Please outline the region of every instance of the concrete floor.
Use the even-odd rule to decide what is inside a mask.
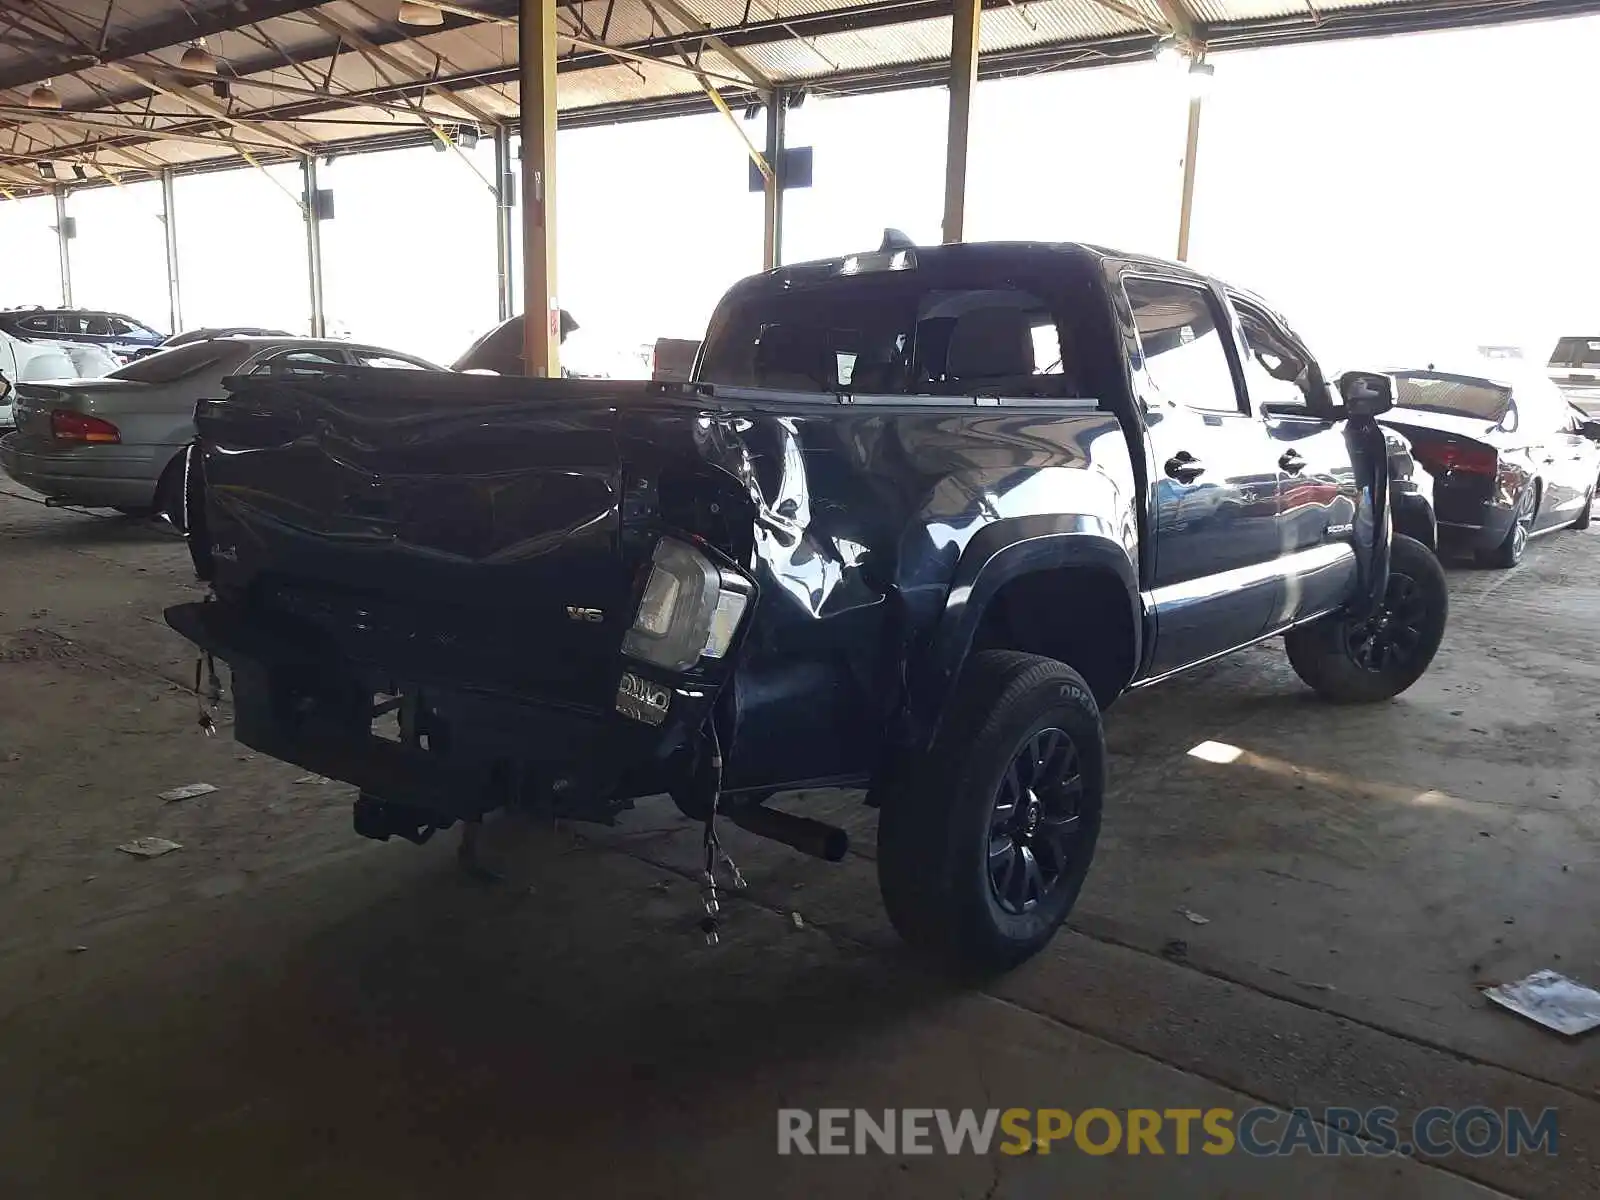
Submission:
[[[1453,571],[1451,628],[1434,670],[1398,703],[1363,710],[1325,707],[1301,688],[1274,644],[1121,702],[1107,720],[1114,765],[1099,856],[1071,925],[1044,955],[986,992],[959,992],[913,969],[898,951],[875,896],[871,813],[853,795],[811,798],[857,833],[853,858],[833,868],[731,830],[727,840],[752,884],[712,950],[696,934],[698,833],[666,803],[646,805],[615,830],[501,820],[484,839],[509,882],[489,891],[460,880],[446,839],[419,849],[358,840],[349,830],[348,792],[199,733],[187,688],[193,660],[159,620],[160,607],[193,590],[183,547],[157,528],[0,496],[0,1196],[29,1197],[819,1196],[1348,1196],[1600,1196],[1600,1039],[1567,1041],[1487,1005],[1475,986],[1549,966],[1600,982],[1597,717],[1600,707],[1594,533],[1541,539],[1517,572]],[[777,1158],[777,1107],[1253,1107],[1558,1107],[1559,1155],[1444,1159],[1051,1156]],[[113,849],[141,834],[171,837],[184,849],[150,862]],[[1207,739],[1244,752],[1224,765],[1186,754]],[[202,780],[218,792],[167,805],[155,793]]]

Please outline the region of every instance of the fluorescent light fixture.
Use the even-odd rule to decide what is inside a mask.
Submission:
[[[419,3],[412,0],[405,0],[399,6],[397,17],[400,23],[420,27],[438,27],[444,23],[444,15],[441,10],[425,3]]]
[[[1169,68],[1175,69],[1181,66],[1186,58],[1183,50],[1178,40],[1174,37],[1162,37],[1155,45],[1154,56],[1157,62]]]
[[[53,81],[47,80],[32,91],[27,98],[27,106],[31,108],[59,110],[64,106],[60,96],[53,87]]]
[[[179,61],[179,66],[184,69],[201,73],[216,74],[218,69],[217,59],[205,46],[203,39],[198,39],[186,48]]]

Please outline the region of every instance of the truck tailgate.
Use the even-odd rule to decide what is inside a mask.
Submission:
[[[527,380],[487,380],[394,371],[356,377],[232,381],[230,396],[199,407],[204,518],[216,586],[240,594],[264,620],[292,623],[340,657],[392,670],[409,682],[445,677],[455,684],[555,697],[587,706],[609,706],[615,676],[610,668],[627,623],[633,571],[621,539],[622,468],[616,449],[613,398],[570,382],[550,381],[548,396]]]

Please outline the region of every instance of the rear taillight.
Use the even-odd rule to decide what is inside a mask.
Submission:
[[[115,425],[100,418],[65,410],[54,410],[51,414],[51,429],[54,440],[64,442],[108,444],[106,443],[120,443],[120,432]]]
[[[1488,447],[1456,443],[1422,443],[1414,446],[1413,454],[1431,473],[1458,472],[1469,474],[1493,476],[1497,473],[1498,459],[1497,452]]]

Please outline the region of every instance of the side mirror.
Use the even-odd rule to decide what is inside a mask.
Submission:
[[[1592,418],[1583,421],[1579,428],[1580,434],[1589,440],[1600,441],[1600,421]]]
[[[1378,372],[1351,371],[1339,376],[1338,387],[1348,417],[1375,417],[1394,408],[1394,383],[1390,376]]]

